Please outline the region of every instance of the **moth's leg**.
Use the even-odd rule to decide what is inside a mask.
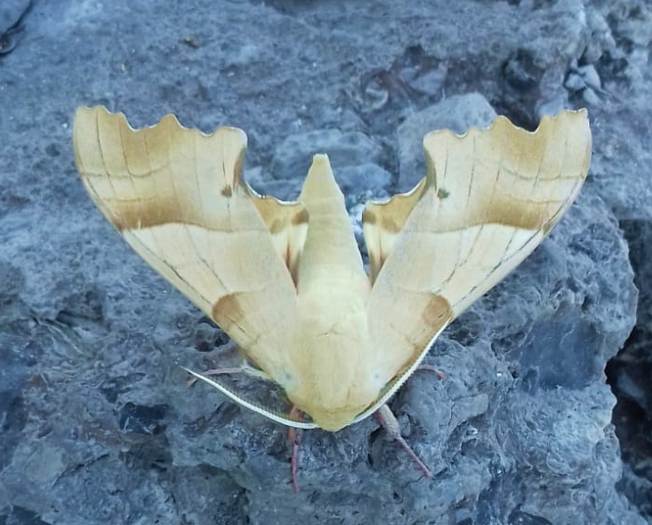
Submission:
[[[403,449],[407,452],[418,468],[428,479],[432,478],[432,473],[428,467],[423,462],[412,449],[402,436],[400,429],[400,424],[386,403],[377,410],[374,415],[381,425],[393,439],[397,441]]]
[[[201,372],[202,375],[209,376],[244,373],[250,376],[266,380],[271,380],[271,378],[264,372],[252,366],[245,360],[237,367],[224,367],[206,370]],[[197,377],[193,377],[187,381],[188,386],[192,386],[198,379]]]
[[[422,364],[417,367],[416,371],[423,370],[430,371],[435,373],[437,375],[438,379],[442,380],[446,379],[446,374],[434,366],[429,364]]]
[[[298,475],[298,465],[300,441],[301,434],[299,429],[292,427],[288,428],[288,440],[292,450],[291,463],[291,479],[294,494],[299,492]],[[289,415],[290,419],[297,419],[301,420],[303,416],[302,412],[297,408],[293,406]]]

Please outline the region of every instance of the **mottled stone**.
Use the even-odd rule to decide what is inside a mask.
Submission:
[[[342,132],[336,129],[325,129],[296,134],[289,136],[276,148],[270,170],[273,177],[279,179],[289,179],[305,177],[311,164],[313,155],[320,153],[326,153],[329,157],[332,166],[335,171],[342,167],[349,166],[358,166],[362,164],[376,162],[381,158],[382,149],[362,132]]]
[[[21,17],[28,8],[30,4],[30,0],[4,0],[0,6],[0,36],[1,36],[18,23]]]
[[[627,463],[624,477],[620,484],[623,491],[648,517],[652,517],[652,464],[649,459],[652,455],[652,390],[650,386],[652,375],[652,286],[652,266],[650,262],[652,255],[652,221],[627,219],[620,222],[630,246],[630,256],[636,275],[635,283],[639,290],[637,322],[622,352],[611,361],[607,370],[613,389],[619,400],[614,412],[614,420],[622,447],[623,458]]]
[[[650,274],[650,255],[652,208],[652,188],[649,173],[652,162],[652,138],[649,123],[652,119],[652,73],[649,66],[652,11],[646,2],[622,1],[601,3],[591,19],[599,28],[592,51],[601,50],[591,57],[601,81],[601,102],[591,108],[594,146],[591,183],[614,212],[626,238],[639,292],[636,326],[621,352],[611,361],[607,370],[610,383],[618,399],[613,418],[625,462],[624,475],[617,486],[648,519],[652,519],[652,473],[650,469],[652,422],[649,400],[652,390],[650,379],[652,371],[652,340],[650,327],[652,296],[652,280]]]

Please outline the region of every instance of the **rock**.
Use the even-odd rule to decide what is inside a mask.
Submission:
[[[577,71],[583,79],[586,85],[593,89],[600,90],[602,86],[601,85],[601,81],[598,73],[595,67],[591,64],[579,67]]]
[[[600,100],[598,96],[594,90],[588,87],[582,91],[582,98],[585,103],[589,106],[594,106],[599,104]]]
[[[584,62],[590,64],[598,62],[603,55],[607,52],[611,53],[617,50],[616,44],[612,34],[611,29],[603,14],[596,10],[590,10],[587,14],[587,22],[590,33],[590,37],[582,56]]]
[[[624,101],[614,101],[609,105],[598,105],[591,108],[594,143],[600,144],[601,148],[594,148],[592,163],[592,176],[591,183],[597,186],[601,194],[613,210],[619,220],[635,219],[640,220],[652,220],[652,208],[648,204],[652,199],[652,186],[649,180],[648,167],[652,162],[652,139],[648,130],[652,115],[648,101],[652,93],[652,88],[638,92],[633,92]]]
[[[17,45],[18,35],[24,28],[22,22],[32,7],[32,0],[8,0],[0,6],[0,59],[4,55],[6,55],[13,51]]]
[[[335,177],[347,200],[349,206],[359,203],[361,199],[378,198],[386,198],[393,179],[392,175],[380,166],[371,162],[365,162],[363,149],[352,157],[347,155],[347,148],[324,148],[331,151],[329,156]],[[278,166],[284,164],[281,160],[273,165],[272,169],[268,171],[259,166],[251,168],[246,170],[246,179],[255,190],[261,194],[274,196],[282,200],[293,201],[297,199],[307,172],[312,155],[308,153],[304,155],[294,155],[296,162],[293,168],[287,167],[281,170]],[[276,178],[271,176],[269,172],[274,170],[281,173],[288,173],[291,169],[298,170],[301,163],[299,157],[307,159],[307,166],[303,175],[296,175],[292,177]],[[317,137],[317,144],[322,136],[310,131],[306,136],[296,134],[292,140],[306,144],[306,150],[313,137]],[[287,151],[287,143],[283,143],[274,157],[282,160],[281,152]]]
[[[471,127],[486,127],[495,119],[496,113],[486,99],[480,93],[468,93],[470,94],[452,96],[432,106],[408,116],[398,129],[399,158],[400,166],[399,191],[409,191],[425,174],[425,164],[422,141],[425,134],[436,129],[450,129],[461,135]]]
[[[378,165],[371,163],[362,163],[355,166],[346,166],[340,169],[335,172],[336,179],[346,197],[352,197],[363,195],[369,198],[383,198],[388,196],[388,191],[393,181],[392,175],[387,171]]]
[[[539,119],[546,115],[552,116],[569,107],[568,97],[566,92],[555,94],[552,98],[546,99],[542,99],[536,106],[536,113]]]
[[[652,14],[649,7],[643,3],[614,2],[602,7],[602,15],[608,22],[615,41],[595,66],[607,95],[599,104],[591,108],[595,143],[592,165],[592,184],[612,209],[622,229],[629,246],[629,254],[636,276],[636,284],[639,291],[637,322],[622,351],[611,361],[607,370],[610,383],[618,399],[613,418],[625,463],[624,473],[620,488],[648,520],[652,517],[652,472],[650,468],[650,444],[649,437],[652,433],[652,419],[649,403],[651,389],[649,379],[652,368],[649,328],[652,299],[649,258],[652,217],[652,187],[649,176],[649,167],[652,162],[652,135],[649,130],[652,113],[649,102],[652,92],[652,86],[648,63],[651,38],[647,22]],[[613,93],[623,94],[613,97]]]
[[[0,8],[0,37],[19,22],[24,13],[28,10],[30,4],[30,0],[4,0]]]
[[[294,134],[281,143],[275,152],[271,168],[267,170],[260,166],[248,169],[246,175],[247,180],[258,193],[274,196],[282,200],[292,201],[297,199],[314,154],[319,153],[327,153],[336,179],[346,197],[348,207],[359,203],[361,199],[388,197],[388,190],[392,182],[392,175],[373,161],[379,161],[382,155],[382,149],[363,134],[358,132],[341,132],[337,130],[317,130],[304,133]]]
[[[0,59],[1,143],[0,237],[0,524],[96,525],[110,523],[171,525],[341,523],[643,524],[651,515],[649,456],[649,256],[652,189],[650,183],[650,8],[644,1],[475,2],[380,2],[362,13],[354,3],[275,0],[221,3],[218,18],[212,2],[189,0],[183,3],[83,2],[36,2],[23,21],[20,45]],[[531,129],[543,113],[585,104],[563,85],[567,75],[592,64],[603,87],[590,111],[594,136],[593,169],[579,199],[554,232],[519,269],[448,328],[426,359],[446,373],[444,381],[425,371],[417,372],[391,401],[406,438],[436,474],[432,481],[422,480],[409,460],[371,418],[335,434],[313,430],[302,434],[298,496],[291,493],[286,431],[201,385],[189,388],[180,365],[201,369],[234,363],[239,357],[221,331],[134,255],[91,204],[75,173],[70,133],[74,107],[100,103],[125,112],[135,126],[150,125],[171,110],[188,126],[236,125],[249,133],[246,177],[282,198],[295,198],[313,153],[329,152],[355,222],[367,197],[381,197],[423,176],[421,144],[420,125],[454,127],[486,124],[498,112]],[[256,380],[234,376],[227,380],[250,398],[285,409],[283,394]],[[605,382],[603,368],[611,358],[609,374],[618,402]],[[641,292],[637,302],[632,265]]]
[[[308,171],[314,154],[321,153],[327,153],[335,173],[340,167],[351,166],[358,166],[365,163],[378,162],[382,155],[382,148],[362,132],[342,132],[336,129],[325,129],[290,135],[276,148],[271,167],[271,173],[274,178],[281,179],[304,178]]]
[[[296,201],[302,188],[303,179],[298,177],[287,179],[276,179],[271,177],[268,171],[264,170],[260,165],[246,170],[245,177],[247,181],[257,193],[264,195],[270,195],[285,201]]]
[[[572,91],[581,91],[586,87],[586,83],[584,78],[579,74],[575,73],[571,73],[564,84],[566,88]]]
[[[532,52],[520,48],[506,63],[504,69],[505,80],[514,88],[525,91],[535,88],[539,83],[542,77],[544,70],[537,65]]]
[[[576,68],[569,74],[564,84],[567,89],[574,92],[581,92],[582,98],[587,105],[595,105],[599,104],[599,99],[596,91],[601,91],[601,83],[599,75],[593,65],[588,65]]]

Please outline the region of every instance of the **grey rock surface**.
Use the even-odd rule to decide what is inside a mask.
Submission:
[[[618,399],[613,418],[625,462],[624,476],[618,486],[648,519],[652,520],[652,410],[650,402],[652,389],[652,280],[651,274],[652,210],[650,204],[652,197],[652,137],[649,124],[652,119],[652,73],[647,55],[652,41],[652,14],[648,6],[637,2],[618,2],[601,4],[595,17],[608,23],[610,38],[603,38],[602,56],[594,62],[603,89],[596,92],[601,102],[590,109],[593,116],[594,142],[603,146],[594,150],[591,181],[616,215],[629,246],[630,257],[636,276],[635,282],[639,292],[637,322],[621,353],[611,361],[607,370],[610,383]]]
[[[379,145],[359,131],[343,132],[337,129],[325,129],[290,135],[276,147],[271,166],[272,177],[283,179],[295,179],[297,173],[307,173],[312,157],[315,152],[328,154],[333,169],[337,170],[344,166],[355,166],[365,163],[379,161],[382,155],[382,150]]]
[[[12,50],[0,59],[0,524],[364,524],[641,524],[650,519],[650,331],[650,179],[650,6],[642,1],[376,1],[364,6],[348,1],[304,2],[289,0],[212,1],[36,1]],[[136,127],[154,123],[166,112],[175,112],[184,124],[208,131],[221,124],[240,126],[248,133],[247,177],[257,188],[288,199],[296,195],[313,152],[330,152],[355,222],[365,198],[383,198],[418,168],[407,168],[414,146],[399,139],[416,116],[449,107],[448,127],[465,126],[466,100],[480,105],[533,130],[540,115],[562,107],[589,106],[594,136],[594,160],[588,184],[558,228],[517,271],[457,320],[433,347],[427,359],[447,374],[443,381],[424,371],[414,375],[391,402],[407,440],[436,474],[431,482],[420,479],[412,464],[371,418],[337,433],[303,432],[299,495],[293,495],[289,483],[289,450],[284,429],[238,407],[200,384],[188,389],[181,365],[204,369],[236,358],[224,335],[130,251],[92,205],[75,174],[70,135],[73,111],[77,105],[101,103],[125,112]],[[251,379],[231,378],[244,392],[283,405],[282,395]],[[611,358],[609,376],[618,400],[605,381],[604,367]]]
[[[5,0],[0,6],[0,56],[10,53],[15,48],[20,35],[24,27],[22,22],[29,12],[33,4],[31,0]]]
[[[9,30],[18,24],[22,17],[28,9],[30,5],[30,0],[5,0],[0,8],[0,35],[4,35]]]

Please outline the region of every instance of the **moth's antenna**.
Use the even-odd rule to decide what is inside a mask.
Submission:
[[[259,414],[264,416],[273,421],[291,427],[302,429],[314,429],[319,427],[315,423],[300,421],[289,418],[269,409],[267,409],[255,403],[246,400],[242,398],[225,386],[201,374],[184,367],[181,367],[188,373],[212,386],[231,399],[240,405]]]

